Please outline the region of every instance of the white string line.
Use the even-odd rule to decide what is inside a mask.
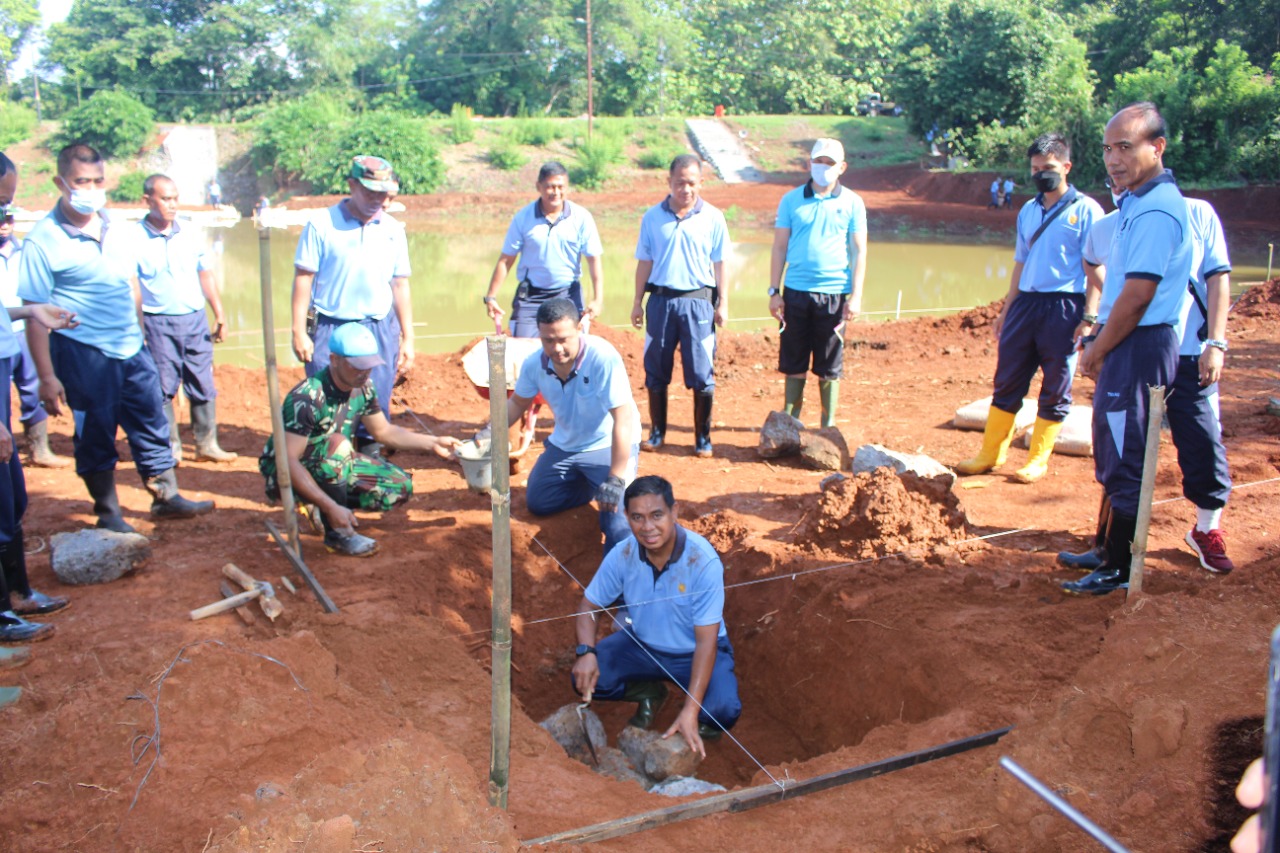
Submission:
[[[629,627],[613,614],[612,618],[616,627],[624,632],[682,692],[726,734],[772,781],[780,789],[785,790],[785,785],[776,777],[745,747],[740,740],[696,699],[688,689],[684,687],[657,658],[638,638]],[[536,536],[532,539],[585,593],[586,587],[570,571]],[[708,675],[708,687],[710,680],[710,675]],[[632,606],[629,602],[626,606]]]
[[[1280,481],[1280,477],[1276,477],[1244,484],[1233,484],[1231,488],[1233,492],[1239,489]],[[1154,501],[1152,506],[1160,505],[1183,500],[1190,500],[1182,496]]]

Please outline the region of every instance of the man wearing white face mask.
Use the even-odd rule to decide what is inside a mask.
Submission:
[[[866,209],[861,197],[838,182],[846,167],[843,145],[837,140],[823,137],[815,142],[810,157],[811,181],[783,196],[778,208],[771,262],[770,313],[781,322],[779,371],[785,374],[784,412],[798,418],[802,408],[806,374],[810,369],[818,377],[822,410],[822,427],[834,425],[843,358],[843,333],[846,322],[855,319],[860,310],[866,264]]]
[[[18,294],[26,303],[55,302],[79,315],[80,326],[51,333],[38,324],[27,323],[26,335],[40,381],[40,397],[49,415],[58,416],[64,401],[75,415],[75,466],[93,498],[98,527],[120,532],[134,532],[121,514],[115,484],[117,430],[123,427],[139,474],[152,497],[152,518],[189,518],[213,510],[213,501],[192,502],[179,495],[156,367],[143,343],[140,288],[136,279],[132,235],[113,224],[105,212],[105,167],[101,155],[89,145],[72,143],[58,152],[56,184],[62,195],[54,209],[32,229],[23,249]]]
[[[292,304],[292,333],[294,354],[304,363],[307,377],[315,376],[330,363],[328,341],[333,329],[354,321],[374,332],[384,364],[374,369],[371,377],[384,415],[390,417],[391,392],[397,375],[408,372],[414,360],[413,321],[408,277],[411,273],[404,226],[382,209],[389,194],[400,191],[391,164],[381,157],[361,155],[353,158],[347,180],[350,196],[313,217],[304,227],[296,252]],[[362,425],[359,432],[361,447],[371,442]]]

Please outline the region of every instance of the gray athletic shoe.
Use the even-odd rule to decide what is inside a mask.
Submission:
[[[354,532],[346,535],[332,530],[325,533],[324,540],[324,545],[330,552],[346,556],[359,557],[366,557],[374,555],[378,548],[377,542],[373,539]]]

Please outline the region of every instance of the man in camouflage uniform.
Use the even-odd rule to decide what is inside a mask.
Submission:
[[[289,471],[293,491],[301,501],[315,506],[325,529],[324,544],[332,552],[352,556],[371,556],[378,547],[374,540],[354,532],[358,522],[353,510],[384,512],[409,499],[413,489],[411,474],[384,459],[357,453],[352,443],[356,428],[362,423],[375,441],[390,449],[432,451],[447,459],[458,442],[456,438],[419,435],[391,424],[382,412],[370,373],[383,363],[375,336],[365,327],[354,322],[337,327],[330,339],[331,363],[290,391],[282,405]],[[265,478],[268,499],[280,499],[273,439],[269,438],[258,465]]]

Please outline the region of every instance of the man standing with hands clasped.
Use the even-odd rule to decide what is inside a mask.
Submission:
[[[816,140],[810,156],[811,181],[787,193],[779,204],[771,259],[769,311],[781,323],[779,371],[785,374],[784,412],[799,419],[808,369],[818,377],[823,427],[834,426],[843,359],[843,334],[846,322],[855,319],[860,310],[866,264],[866,209],[861,197],[838,182],[847,165],[842,144],[831,137]]]
[[[666,440],[668,392],[677,345],[681,352],[685,385],[694,392],[695,456],[712,457],[711,428],[714,391],[715,327],[727,323],[728,300],[723,257],[730,240],[723,213],[700,197],[703,161],[695,155],[687,154],[674,157],[669,170],[669,196],[647,211],[642,219],[636,253],[635,297],[631,314],[632,325],[645,330],[644,360],[651,424],[650,437],[640,445],[643,450],[658,450]],[[642,307],[646,292],[650,298]]]

